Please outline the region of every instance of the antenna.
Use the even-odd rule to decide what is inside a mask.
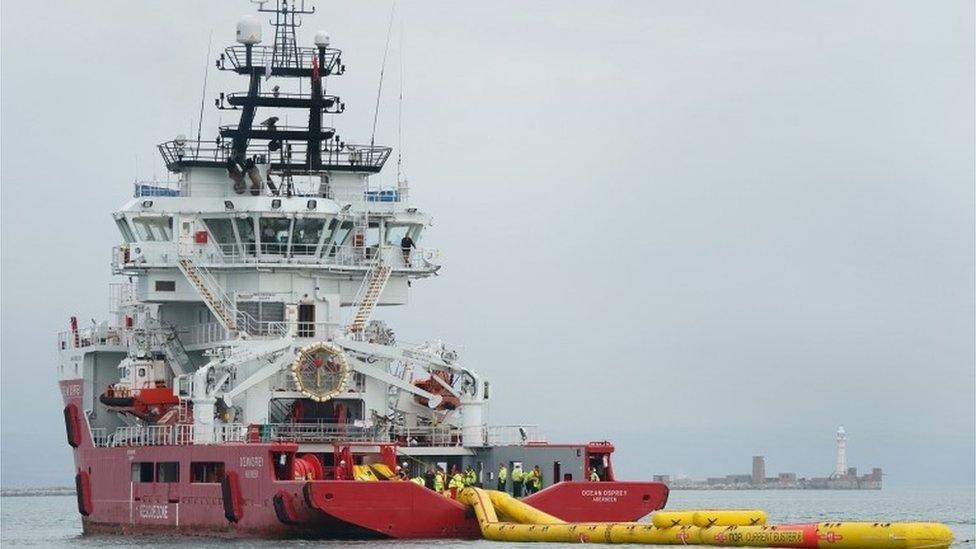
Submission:
[[[197,144],[197,148],[196,153],[199,154],[202,131],[202,122],[204,111],[204,103],[206,95],[212,44],[213,30],[211,28],[209,37],[205,67],[202,95],[201,96],[200,109],[198,121]]]
[[[386,41],[381,68],[376,102],[374,110],[374,116],[370,142],[371,150],[375,143],[375,134],[377,122],[379,105],[381,96],[383,80],[385,72],[385,68],[389,47],[396,5],[395,1],[391,7],[391,12]]]
[[[399,59],[399,85],[397,133],[397,182],[399,183],[403,180],[402,173],[402,122],[403,100],[403,20],[401,17],[400,24]]]

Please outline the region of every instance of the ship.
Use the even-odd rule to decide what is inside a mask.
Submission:
[[[316,32],[311,45],[300,45],[297,30],[316,10],[302,0],[256,1],[257,15],[245,15],[236,25],[236,42],[219,53],[211,70],[227,71],[246,82],[246,90],[218,94],[213,107],[238,116],[237,123],[220,126],[212,140],[179,136],[157,145],[171,178],[134,184],[132,197],[112,215],[120,236],[111,253],[112,282],[107,319],[82,327],[74,316],[58,336],[58,374],[67,444],[73,455],[77,506],[85,534],[170,534],[230,537],[328,539],[480,538],[478,519],[457,497],[458,487],[436,485],[461,470],[465,484],[511,491],[530,506],[566,521],[635,521],[664,506],[669,492],[664,483],[618,480],[613,467],[614,445],[607,441],[550,443],[536,425],[496,425],[489,422],[490,380],[465,362],[461,347],[441,341],[406,342],[373,313],[380,307],[405,306],[414,283],[430,280],[441,270],[440,253],[423,241],[432,216],[411,202],[405,177],[386,187],[374,182],[393,152],[391,147],[350,142],[324,122],[345,111],[344,99],[329,93],[327,83],[345,73],[347,67],[327,32]],[[526,496],[514,482],[515,470],[534,471],[539,480]],[[264,21],[274,29],[271,44],[263,42]],[[292,126],[279,123],[284,118],[308,123]]]

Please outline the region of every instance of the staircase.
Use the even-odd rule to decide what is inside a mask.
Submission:
[[[357,294],[356,303],[358,307],[349,326],[349,332],[353,334],[361,334],[372,315],[379,299],[391,275],[392,267],[383,263],[382,259],[377,259],[365,276],[363,282]]]
[[[239,332],[235,304],[225,293],[219,283],[206,269],[199,267],[187,256],[181,256],[178,261],[179,269],[196,290],[220,324],[230,332]]]

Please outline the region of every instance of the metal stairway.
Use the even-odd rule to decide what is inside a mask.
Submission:
[[[349,332],[355,334],[361,334],[372,315],[379,299],[391,275],[392,267],[383,263],[382,259],[377,259],[365,276],[363,282],[357,294],[356,303],[358,307],[349,326]]]
[[[219,283],[206,269],[199,267],[188,256],[181,256],[178,260],[179,269],[193,286],[221,325],[230,332],[239,332],[238,327],[236,307],[234,303],[225,293]]]

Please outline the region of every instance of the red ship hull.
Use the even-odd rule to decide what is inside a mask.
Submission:
[[[81,381],[65,381],[60,384],[66,401],[66,425],[75,460],[79,507],[85,533],[148,534],[164,532],[198,536],[325,539],[429,538],[474,539],[481,537],[475,516],[465,505],[411,482],[332,480],[276,480],[274,457],[297,451],[296,443],[234,443],[195,445],[96,447],[85,420],[78,417],[83,389]],[[568,521],[635,521],[664,506],[669,492],[665,484],[652,482],[567,482],[556,483],[524,499],[528,504]],[[141,464],[169,464],[179,471],[167,479],[144,483],[134,476]],[[221,482],[195,482],[190,463],[223,463]]]

